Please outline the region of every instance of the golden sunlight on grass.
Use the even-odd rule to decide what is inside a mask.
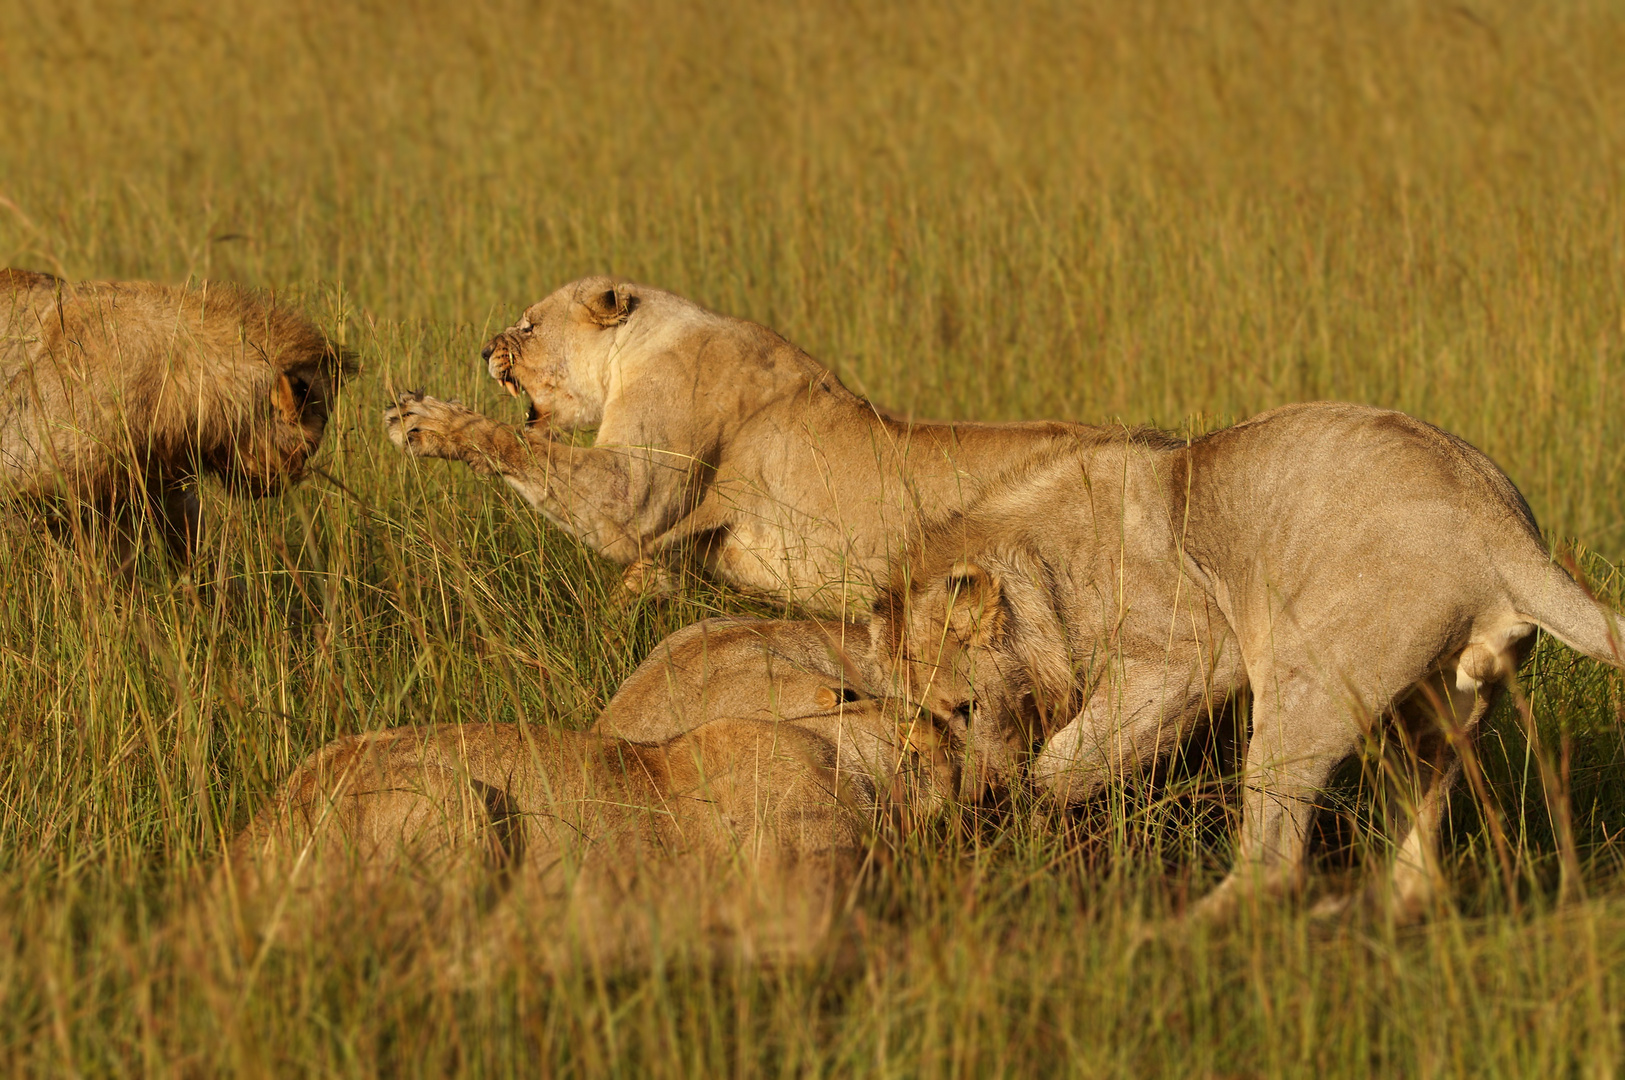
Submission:
[[[864,944],[856,964],[709,967],[682,961],[631,972],[543,972],[518,947],[485,986],[361,939],[270,951],[249,981],[219,969],[184,915],[225,842],[304,755],[335,735],[406,722],[492,719],[582,728],[655,641],[706,613],[768,609],[709,588],[664,605],[621,601],[618,569],[588,555],[497,487],[390,450],[378,417],[392,389],[416,386],[518,419],[477,358],[479,341],[559,283],[593,271],[621,273],[775,327],[876,401],[919,416],[1115,420],[1203,431],[1284,402],[1331,397],[1401,408],[1466,437],[1498,461],[1616,607],[1625,589],[1611,565],[1625,549],[1625,9],[1597,2],[1170,2],[573,4],[51,0],[0,5],[0,262],[79,277],[232,278],[292,295],[363,358],[329,434],[322,479],[261,505],[209,493],[210,553],[188,580],[151,559],[132,590],[62,547],[14,528],[0,539],[0,1057],[9,1071],[54,1074],[1030,1075],[1610,1075],[1618,1071],[1625,953],[1625,762],[1619,677],[1543,645],[1526,679],[1539,729],[1565,754],[1584,896],[1561,906],[1548,796],[1513,713],[1493,719],[1481,755],[1516,879],[1505,882],[1482,804],[1461,792],[1446,853],[1455,906],[1416,931],[1322,923],[1285,904],[1216,935],[1170,921],[1228,865],[1221,785],[1193,762],[1065,823],[1027,805],[912,840],[859,918]],[[1371,800],[1351,781],[1344,813],[1328,815],[1322,873],[1357,882],[1374,838]]]

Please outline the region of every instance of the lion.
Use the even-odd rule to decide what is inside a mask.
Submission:
[[[312,754],[233,843],[217,880],[217,900],[228,897],[251,948],[275,939],[279,918],[314,927],[345,919],[424,942],[486,941],[544,928],[547,953],[562,964],[581,951],[608,962],[640,955],[659,927],[689,927],[720,953],[787,958],[817,947],[850,894],[879,829],[900,813],[929,813],[952,795],[958,780],[951,736],[905,703],[869,698],[852,701],[838,688],[822,687],[792,724],[722,717],[656,746],[607,736],[500,723],[414,727],[343,738]]]
[[[787,620],[718,616],[688,625],[664,639],[618,688],[591,730],[645,744],[661,744],[720,717],[768,721],[795,720],[822,710],[822,691],[827,687],[849,701],[871,696],[880,680],[863,668],[869,647],[869,631],[863,623],[837,620]]]
[[[590,730],[642,744],[661,744],[722,717],[807,723],[810,715],[825,712],[824,694],[834,693],[851,702],[882,694],[893,684],[889,673],[872,664],[870,629],[862,622],[837,620],[717,617],[690,624],[663,640],[616,691]],[[959,801],[970,803],[998,801],[1031,747],[1004,727],[972,724],[969,714],[936,718],[961,748]]]
[[[21,501],[64,500],[99,512],[113,525],[119,549],[128,549],[132,531],[144,520],[155,526],[170,553],[185,561],[195,549],[200,526],[195,484],[204,473],[217,477],[233,492],[256,496],[270,495],[301,478],[322,438],[339,379],[354,370],[354,359],[288,306],[235,285],[212,283],[184,289],[147,282],[68,282],[48,274],[5,269],[0,278],[0,495]]]
[[[1056,422],[993,424],[921,422],[895,417],[849,391],[831,371],[763,325],[717,314],[670,292],[606,277],[589,277],[566,285],[526,310],[517,324],[495,336],[482,351],[490,373],[510,394],[530,400],[526,423],[518,430],[457,403],[406,392],[384,414],[389,439],[408,455],[462,461],[482,475],[498,475],[548,520],[628,571],[628,586],[657,593],[671,589],[676,571],[693,564],[738,590],[800,604],[813,614],[863,611],[921,514],[939,514],[962,504],[989,478],[1070,437],[1075,425]],[[574,446],[567,434],[595,427],[593,446]]]
[[[904,693],[938,714],[969,713],[1032,741],[1026,776],[1035,788],[1064,804],[1081,803],[1117,775],[1152,763],[1233,694],[1250,692],[1252,728],[1243,774],[1244,804],[1237,864],[1200,911],[1219,919],[1249,890],[1293,889],[1303,878],[1306,839],[1314,804],[1335,770],[1385,718],[1398,722],[1409,747],[1413,813],[1397,854],[1387,897],[1402,920],[1423,915],[1439,886],[1435,847],[1448,795],[1477,726],[1525,657],[1539,628],[1592,659],[1623,667],[1615,617],[1554,563],[1523,497],[1489,458],[1453,435],[1404,414],[1347,404],[1315,403],[1284,407],[1189,443],[1152,432],[1099,432],[988,491],[979,502],[932,525],[898,568],[871,621],[874,663],[896,665]]]

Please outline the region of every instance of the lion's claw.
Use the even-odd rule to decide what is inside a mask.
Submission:
[[[457,401],[443,401],[426,395],[419,391],[408,391],[401,394],[383,416],[387,434],[392,444],[410,456],[456,459],[463,459],[464,432],[479,415]]]

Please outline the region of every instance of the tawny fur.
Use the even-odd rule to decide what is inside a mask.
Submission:
[[[779,620],[736,617],[704,619],[679,630],[660,642],[618,689],[595,723],[593,731],[647,744],[660,744],[718,718],[728,717],[769,721],[792,720],[823,709],[818,702],[821,687],[872,697],[876,678],[861,668],[869,648],[869,633],[862,623],[833,620]]]
[[[234,492],[268,495],[301,478],[323,435],[337,381],[350,365],[349,357],[292,308],[238,286],[214,283],[185,288],[143,282],[67,282],[46,274],[0,270],[0,496],[25,499],[62,498],[107,515],[120,530],[149,514],[174,553],[186,557],[198,535],[197,500],[191,487],[204,474],[216,476]]]
[[[598,276],[570,283],[534,305],[484,349],[491,376],[530,400],[530,421],[519,430],[457,404],[415,394],[404,395],[384,414],[390,439],[408,454],[462,461],[481,473],[500,476],[548,519],[612,561],[634,565],[627,582],[640,589],[668,588],[673,572],[691,564],[742,590],[796,601],[814,612],[842,613],[867,604],[920,517],[963,506],[988,479],[1071,436],[1068,423],[946,424],[899,420],[853,394],[827,368],[762,325],[709,312],[688,299],[654,288]],[[560,436],[583,428],[597,428],[592,447],[576,447]]]
[[[1623,667],[1614,618],[1552,561],[1525,501],[1500,469],[1467,443],[1404,414],[1323,402],[1283,408],[1186,444],[1103,433],[1037,464],[929,530],[879,601],[871,625],[876,665],[895,667],[903,693],[939,714],[972,709],[981,723],[1004,726],[1039,746],[1029,774],[1037,787],[1070,804],[1088,798],[1112,777],[1146,766],[1183,740],[1197,721],[1238,691],[1251,691],[1253,730],[1247,755],[1240,863],[1206,910],[1222,914],[1245,881],[1281,888],[1299,879],[1312,807],[1334,770],[1385,717],[1425,718],[1416,823],[1399,850],[1395,895],[1402,915],[1420,914],[1435,887],[1434,841],[1462,739],[1469,738],[1541,627],[1587,656]]]
[[[251,943],[345,918],[362,927],[395,922],[394,932],[448,942],[457,926],[492,948],[511,934],[531,935],[560,964],[584,954],[608,962],[643,954],[655,936],[697,933],[708,949],[751,955],[793,956],[818,946],[846,899],[889,803],[925,810],[951,795],[956,781],[952,742],[915,710],[875,699],[844,703],[836,690],[821,688],[797,723],[717,718],[661,745],[507,724],[474,724],[402,729],[340,740],[309,758],[233,845],[215,896],[231,900]]]
[[[885,694],[893,684],[888,672],[873,666],[869,628],[862,622],[833,620],[782,620],[726,617],[703,620],[681,629],[662,641],[623,683],[598,718],[593,731],[647,744],[663,743],[720,717],[797,721],[822,709],[817,694],[823,686],[854,699]],[[960,800],[971,802],[1002,794],[1031,744],[1005,727],[969,723],[971,716],[942,715],[937,720],[962,748]]]

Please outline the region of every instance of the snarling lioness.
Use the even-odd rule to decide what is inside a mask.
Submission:
[[[1332,772],[1379,722],[1398,720],[1410,727],[1416,813],[1396,860],[1394,893],[1401,916],[1420,913],[1435,887],[1434,841],[1464,745],[1528,649],[1538,627],[1591,658],[1624,667],[1615,619],[1553,562],[1522,496],[1490,460],[1463,441],[1401,413],[1325,403],[1285,407],[1188,444],[1153,433],[1098,433],[997,486],[973,507],[937,523],[898,570],[871,623],[878,663],[893,662],[904,674],[902,692],[942,715],[973,712],[981,723],[1003,725],[1039,746],[1029,774],[1038,788],[1069,804],[1088,798],[1111,778],[1155,760],[1228,696],[1248,689],[1252,702],[1239,865],[1206,905],[1210,914],[1227,911],[1243,884],[1288,885],[1300,876],[1310,815]]]
[[[310,757],[234,843],[214,889],[253,949],[281,934],[334,922],[366,928],[394,922],[412,938],[452,942],[459,927],[488,943],[528,929],[560,963],[583,951],[600,961],[637,956],[654,937],[693,933],[708,949],[752,955],[793,955],[818,946],[849,890],[878,831],[893,827],[899,813],[927,812],[952,795],[957,779],[951,737],[911,706],[874,699],[846,700],[834,689],[823,688],[795,707],[803,714],[795,723],[719,718],[655,746],[612,737],[509,724],[472,724],[400,729],[339,740]]]
[[[142,518],[155,524],[173,555],[189,556],[199,528],[194,482],[204,474],[216,476],[236,493],[267,495],[300,478],[322,438],[338,379],[353,367],[353,358],[287,305],[227,283],[181,288],[145,282],[66,282],[51,275],[3,269],[0,282],[0,499],[66,498],[101,514],[125,540]]]
[[[920,513],[937,514],[961,505],[988,479],[1072,431],[1061,423],[992,425],[919,423],[893,418],[847,390],[829,370],[764,326],[708,311],[681,296],[600,276],[571,283],[526,310],[518,323],[495,337],[484,349],[490,374],[511,392],[529,397],[529,421],[519,430],[454,403],[407,393],[385,415],[389,437],[408,454],[462,461],[481,473],[501,476],[535,509],[611,561],[635,566],[628,584],[667,580],[659,571],[691,558],[716,577],[743,590],[797,601],[814,611],[837,612],[868,602]],[[593,447],[576,447],[559,436],[596,427]]]

